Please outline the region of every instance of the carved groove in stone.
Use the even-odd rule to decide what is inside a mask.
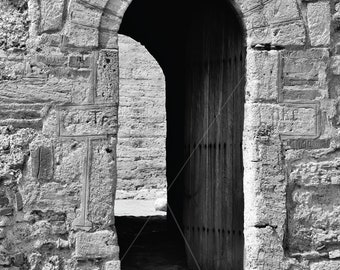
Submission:
[[[87,137],[113,135],[117,134],[117,106],[106,104],[99,104],[95,105],[86,105],[62,106],[58,107],[58,133],[59,137],[67,137],[71,138],[78,137]]]
[[[92,224],[93,223],[88,220],[88,212],[90,185],[90,173],[91,169],[92,149],[92,142],[90,138],[87,138],[86,141],[86,155],[84,158],[83,178],[83,182],[81,198],[81,209],[80,216],[73,221],[72,225],[74,228],[86,230],[90,230],[92,228]]]
[[[318,103],[283,103],[279,111],[273,112],[273,119],[278,125],[279,132],[282,139],[294,139],[305,138],[314,139],[320,137],[320,111]]]
[[[97,84],[97,75],[98,63],[97,63],[99,55],[98,51],[96,51],[92,53],[91,64],[91,68],[92,68],[90,81],[91,83],[88,99],[90,103],[94,104],[95,102],[95,96]]]

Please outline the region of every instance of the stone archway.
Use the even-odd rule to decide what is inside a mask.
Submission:
[[[278,8],[272,2],[247,5],[246,1],[239,1],[238,5],[231,1],[234,6],[239,6],[245,16],[241,16],[245,22],[247,37],[247,80],[245,114],[245,123],[243,153],[244,165],[245,221],[244,225],[245,245],[245,267],[250,269],[256,265],[266,265],[273,268],[281,266],[279,262],[284,256],[282,243],[284,238],[285,224],[285,195],[284,190],[286,186],[282,181],[284,174],[280,161],[271,159],[267,162],[278,164],[270,174],[277,176],[277,182],[270,184],[279,188],[280,192],[274,196],[269,192],[258,189],[263,175],[260,171],[262,163],[266,163],[266,158],[273,158],[269,155],[259,162],[253,159],[260,149],[277,153],[280,157],[281,147],[275,144],[280,143],[279,133],[268,133],[274,145],[263,145],[257,140],[259,131],[266,128],[267,121],[271,127],[270,119],[262,118],[259,123],[256,119],[261,112],[265,113],[267,109],[266,96],[258,95],[260,85],[254,85],[248,81],[254,76],[257,80],[262,71],[260,67],[262,63],[270,74],[263,75],[267,79],[277,81],[271,76],[279,76],[279,53],[275,50],[271,53],[254,50],[252,46],[260,43],[267,50],[266,43],[280,44],[280,41],[294,42],[289,37],[289,32],[283,27],[283,32],[277,32],[281,23],[289,22],[289,11],[282,6],[277,21],[274,26],[266,23],[262,25],[257,23],[264,23],[260,19],[268,15],[267,11]],[[71,46],[78,46],[79,35],[90,38],[82,40],[83,46],[89,48],[98,46],[102,48],[99,52],[99,57],[105,59],[110,52],[114,53],[117,48],[116,40],[119,27],[125,11],[131,2],[123,1],[109,1],[105,4],[82,3],[82,7],[74,10],[73,28],[71,27],[67,42]],[[83,26],[85,22],[82,17],[84,6],[86,10],[92,10],[94,6],[96,11],[102,18],[93,22],[94,26],[91,31]],[[111,70],[105,65],[99,64],[97,71],[103,74],[109,74]],[[267,85],[269,93],[274,95],[277,91],[276,85]],[[103,76],[98,76],[99,86],[101,80],[105,86],[111,83]],[[173,171],[177,172],[182,162],[177,160],[178,163]],[[276,204],[277,208],[268,208],[264,205]],[[278,228],[278,232],[273,233],[271,228]],[[180,207],[176,207],[179,211],[176,216],[180,216]],[[280,35],[271,36],[274,31]],[[289,8],[295,5],[289,2]],[[300,22],[301,18],[296,18],[296,22]],[[169,20],[176,24],[177,20]],[[177,187],[183,192],[183,187]],[[163,69],[162,61],[159,61]],[[113,88],[107,87],[108,91]],[[175,154],[172,159],[176,160]],[[264,259],[258,260],[259,256]]]
[[[140,0],[97,0],[45,1],[30,0],[15,12],[23,22],[20,34],[30,24],[28,40],[26,33],[20,38],[10,35],[13,40],[25,41],[27,46],[0,51],[2,81],[0,81],[2,115],[1,119],[3,144],[2,155],[5,159],[1,177],[1,232],[2,244],[0,266],[6,268],[27,263],[38,268],[48,268],[52,265],[63,265],[67,268],[120,269],[114,222],[114,199],[116,184],[116,153],[119,71],[117,33],[127,8]],[[339,39],[338,31],[339,5],[330,1],[265,0],[230,0],[245,26],[247,54],[243,142],[244,186],[244,268],[248,270],[261,269],[339,269],[339,189],[338,175],[339,93]],[[170,179],[174,179],[183,162],[182,153],[176,156],[177,150],[185,148],[185,98],[181,98],[186,91],[174,78],[180,78],[179,82],[185,82],[183,59],[185,55],[182,36],[178,33],[164,31],[160,22],[165,19],[180,32],[190,25],[181,23],[181,18],[188,9],[181,3],[172,1],[173,7],[167,10],[155,1],[146,11],[158,10],[149,18],[158,17],[150,27],[159,27],[158,35],[163,34],[170,42],[147,44],[172,79],[168,80],[170,110],[177,101],[178,108],[169,114],[172,127],[179,126],[179,130],[171,128],[169,148]],[[171,203],[176,217],[181,217],[185,192],[184,181],[177,181],[171,190],[181,198]],[[6,1],[9,8],[2,17],[16,9],[15,4],[23,1]],[[166,48],[167,53],[157,54],[157,48]],[[138,20],[136,25],[142,27],[146,20]],[[151,36],[145,42],[159,40]],[[5,29],[12,29],[9,20]],[[182,173],[178,179],[186,179]]]
[[[233,7],[226,2],[216,0],[207,6],[200,2],[183,4],[182,11],[178,11],[176,22],[170,20],[177,7],[170,2],[148,1],[133,1],[124,16],[119,32],[131,36],[144,44],[162,66],[166,78],[168,131],[167,138],[167,168],[169,207],[168,216],[171,223],[175,223],[184,230],[188,258],[191,269],[196,269],[198,263],[204,269],[226,269],[231,267],[239,269],[243,269],[243,189],[242,140],[245,72],[245,45],[242,25]],[[172,224],[172,233],[179,234],[176,225]],[[182,40],[181,45],[176,42]]]

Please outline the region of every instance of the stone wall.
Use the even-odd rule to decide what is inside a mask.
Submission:
[[[247,82],[245,134],[244,138],[245,168],[245,233],[247,254],[253,254],[247,261],[246,269],[301,269],[316,270],[327,269],[334,270],[340,268],[339,254],[340,246],[339,238],[338,205],[339,180],[337,164],[339,144],[338,139],[337,111],[339,82],[337,71],[338,64],[337,59],[339,38],[338,29],[338,1],[271,1],[263,5],[252,4],[244,0],[241,5],[245,10],[245,21],[248,33]]]
[[[117,175],[118,177],[116,199],[153,199],[166,194],[165,153],[166,123],[165,100],[165,79],[162,70],[156,61],[145,48],[139,43],[128,37],[123,35],[119,35],[118,44],[119,48],[120,74],[119,111],[119,126],[117,150]]]
[[[113,199],[116,176],[116,142],[118,105],[118,50],[97,51],[65,49],[65,34],[68,30],[68,15],[77,4],[67,9],[67,1],[9,1],[5,0],[0,2],[0,134],[1,149],[0,164],[0,269],[98,269],[103,266],[107,269],[119,269],[117,237],[114,228]]]
[[[130,2],[125,0],[29,0],[26,7],[25,2],[4,0],[0,4],[0,75],[0,123],[1,127],[0,198],[0,269],[119,269],[118,248],[114,225],[113,205],[116,183],[116,150],[118,119],[118,57],[117,32],[124,13]],[[274,0],[270,1],[250,0],[235,0],[235,5],[242,15],[247,35],[247,75],[244,142],[245,244],[245,269],[285,270],[340,270],[339,179],[339,104],[340,66],[339,2],[334,0]]]

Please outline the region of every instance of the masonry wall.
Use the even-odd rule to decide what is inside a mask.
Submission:
[[[113,205],[116,168],[116,145],[118,94],[113,94],[112,89],[118,89],[118,50],[106,51],[103,55],[97,51],[65,49],[68,14],[73,8],[64,1],[5,1],[0,1],[0,145],[0,269],[56,269],[119,269],[117,237],[113,227]],[[109,68],[111,81],[104,83],[102,77],[109,77],[104,71]],[[100,73],[96,68],[97,64],[103,68]]]
[[[118,248],[114,226],[113,205],[116,183],[116,150],[118,119],[118,54],[117,33],[121,19],[130,1],[81,0],[76,1],[50,0],[9,1],[3,0],[0,4],[0,108],[1,142],[0,185],[0,268],[8,269],[119,269]],[[247,35],[247,75],[244,143],[245,243],[245,269],[271,269],[336,270],[340,268],[339,186],[339,104],[340,66],[339,3],[334,0],[305,1],[295,0],[237,0],[235,4],[242,15]]]
[[[339,36],[338,31],[339,1],[271,1],[261,6],[253,2],[241,3],[246,10],[245,21],[248,32],[248,49],[247,68],[247,90],[245,146],[245,184],[246,210],[246,238],[260,239],[260,244],[254,240],[248,242],[246,249],[255,255],[248,262],[247,269],[309,269],[313,270],[330,269],[340,269],[339,254],[339,237],[338,206],[339,178],[337,165],[338,153],[338,127],[336,123],[338,116],[338,51]],[[255,176],[246,172],[257,171]],[[250,141],[247,135],[253,134]]]
[[[119,35],[118,40],[120,68],[119,116],[118,118],[119,126],[117,150],[117,186],[116,199],[154,199],[158,197],[166,195],[166,153],[165,149],[166,135],[165,87],[165,79],[161,68],[156,61],[143,45],[124,35]]]

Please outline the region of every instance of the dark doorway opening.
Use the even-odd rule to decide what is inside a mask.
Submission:
[[[125,13],[120,30],[121,34],[129,36],[143,44],[159,63],[163,70],[166,81],[167,136],[166,153],[169,209],[167,223],[155,224],[172,241],[168,246],[177,245],[174,249],[186,258],[188,269],[232,269],[239,270],[243,268],[243,185],[242,142],[244,114],[244,97],[245,49],[242,23],[233,6],[226,0],[213,0],[208,2],[201,0],[176,1],[142,0],[134,0]],[[121,236],[129,229],[128,223],[120,226],[118,221],[117,228],[119,243],[123,254],[130,240]],[[133,260],[130,256],[122,261],[122,269],[133,269]],[[157,247],[157,239],[164,244],[161,237],[154,238],[145,234],[145,241],[150,241],[150,247]],[[139,269],[149,269],[145,261],[145,267],[139,265]],[[152,261],[152,248],[147,257]],[[182,232],[187,242],[183,241]]]

